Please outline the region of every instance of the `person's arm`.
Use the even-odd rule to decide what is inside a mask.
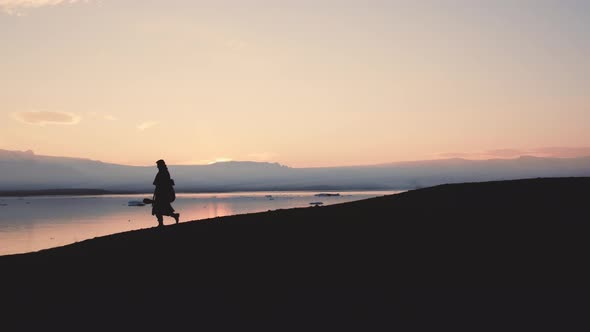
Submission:
[[[160,185],[161,185],[161,174],[162,173],[158,172],[154,180],[153,185],[157,187]]]
[[[155,202],[156,198],[156,194],[158,187],[159,177],[160,173],[158,172],[153,182],[154,187],[155,186],[152,198],[152,201]]]

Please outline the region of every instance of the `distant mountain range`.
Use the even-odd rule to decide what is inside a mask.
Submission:
[[[293,168],[274,163],[244,162],[225,162],[208,165],[168,166],[176,184],[176,189],[180,192],[242,191],[271,190],[366,190],[411,189],[447,183],[469,182],[544,177],[590,176],[590,157],[564,159],[523,156],[515,159],[474,160],[452,159],[393,163],[370,166],[310,168]],[[14,151],[0,150],[0,191],[63,189],[99,189],[113,191],[153,191],[152,182],[157,170],[154,166],[145,167],[120,165],[86,159],[35,155],[32,151]]]

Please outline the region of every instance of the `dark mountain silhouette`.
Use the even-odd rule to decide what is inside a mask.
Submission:
[[[370,166],[311,168],[293,168],[274,163],[238,162],[228,162],[209,165],[179,166],[170,166],[170,171],[174,176],[178,192],[197,191],[281,190],[410,189],[448,183],[470,182],[542,177],[590,176],[590,157],[569,159],[522,157],[515,159],[478,161],[459,159],[407,162]],[[151,184],[156,166],[143,167],[119,165],[84,159],[42,156],[38,156],[30,152],[0,151],[0,189],[5,191],[24,190],[91,188],[112,191],[152,191]]]
[[[562,178],[445,185],[340,205],[284,210],[206,220],[112,235],[35,253],[0,257],[0,290],[3,306],[3,327],[14,319],[24,331],[37,324],[44,326],[79,326],[92,323],[93,328],[148,329],[176,330],[189,327],[198,330],[386,330],[421,331],[448,328],[475,331],[520,330],[524,327],[554,330],[588,330],[589,291],[586,287],[590,278],[586,262],[590,249],[588,195],[590,191],[590,178]],[[18,320],[21,315],[31,319]]]

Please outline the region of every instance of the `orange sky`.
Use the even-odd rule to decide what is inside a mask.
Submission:
[[[492,1],[485,6],[473,1],[318,1],[199,1],[36,1],[0,0],[0,149],[33,150],[38,154],[83,157],[118,163],[149,165],[162,157],[170,163],[199,164],[220,160],[276,161],[291,166],[359,165],[457,156],[470,158],[511,157],[523,154],[561,156],[587,155],[590,144],[590,39],[586,36],[590,28],[590,4],[573,1]]]

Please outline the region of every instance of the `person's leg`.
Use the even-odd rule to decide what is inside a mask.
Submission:
[[[180,214],[178,213],[172,212],[168,214],[165,215],[168,216],[169,216],[175,219],[175,221],[178,225],[179,219]]]
[[[163,215],[161,214],[156,214],[157,219],[158,223],[158,227],[163,226],[164,226],[163,221]]]
[[[179,222],[179,218],[180,214],[175,212],[172,206],[170,204],[169,206],[168,213],[166,215],[171,217],[175,219],[176,224],[180,223]]]

